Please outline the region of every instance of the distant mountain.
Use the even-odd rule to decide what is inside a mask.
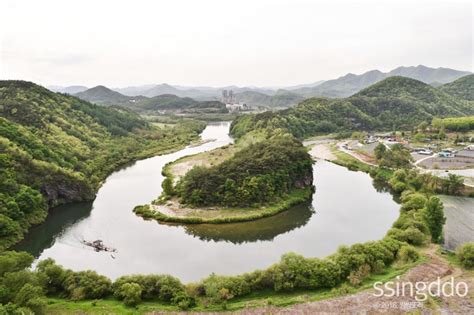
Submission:
[[[428,121],[435,117],[456,116],[461,116],[474,113],[474,104],[470,103],[447,94],[423,82],[405,77],[396,76],[390,77],[363,90],[349,98],[351,103],[372,117],[376,117],[380,121],[385,120],[387,124],[403,125],[414,120],[421,121],[421,120]]]
[[[467,100],[474,101],[474,74],[471,74],[458,79],[456,81],[440,86],[439,90],[456,97]]]
[[[470,74],[470,72],[464,71],[460,71],[447,68],[431,68],[421,65],[415,67],[399,67],[389,72],[387,76],[401,76],[410,78],[414,79],[430,84],[443,84],[451,82],[463,76]]]
[[[78,86],[68,86],[64,87],[60,86],[48,86],[47,88],[52,91],[54,92],[58,92],[72,95],[86,90],[89,88],[85,86],[81,86],[77,85]]]
[[[235,93],[238,93],[248,91],[254,91],[271,95],[275,94],[276,90],[254,87],[245,87],[229,86],[216,88],[214,87],[197,87],[173,86],[165,83],[156,85],[144,90],[140,88],[135,89],[135,94],[129,94],[132,95],[142,95],[148,97],[152,97],[165,94],[172,94],[181,97],[190,97],[199,100],[216,100],[220,98],[223,90],[231,90]],[[127,92],[130,93],[134,88],[127,88]],[[118,88],[116,91],[120,91]]]
[[[140,95],[142,95],[148,97],[152,97],[165,94],[171,94],[176,95],[180,94],[180,90],[179,90],[172,86],[168,84],[165,83],[163,84],[156,85],[145,91]]]
[[[138,101],[144,99],[144,97],[132,97],[123,95],[104,86],[98,86],[75,94],[76,98],[77,97],[84,100],[101,105],[108,106],[116,105],[119,106],[129,106]]]
[[[303,97],[289,91],[283,90],[279,90],[273,95],[269,95],[255,91],[246,91],[235,94],[235,97],[238,102],[242,102],[248,105],[253,106],[260,106],[274,108],[282,108],[289,107],[295,105],[304,99]]]
[[[199,103],[191,98],[182,98],[172,94],[163,94],[151,98],[145,99],[135,105],[136,109],[147,110],[160,110],[181,109]]]
[[[258,126],[263,127],[268,124],[273,126],[276,120],[281,128],[286,128],[297,137],[303,138],[322,133],[353,130],[409,130],[423,121],[429,122],[436,117],[463,116],[474,114],[474,102],[463,100],[452,96],[440,90],[420,81],[404,77],[397,76],[387,78],[362,90],[351,97],[342,99],[310,98],[301,102],[296,106],[282,111],[257,114],[243,115],[237,118],[233,125],[233,133],[238,135],[249,131]],[[460,85],[469,90],[470,86]]]
[[[315,87],[325,82],[324,80],[320,80],[312,83],[307,84],[303,84],[292,86],[284,87],[285,90],[290,90],[290,91],[303,88],[310,88]]]
[[[335,97],[346,97],[351,95],[370,85],[386,78],[387,75],[377,70],[372,70],[361,75],[357,75],[350,73],[337,79],[326,81],[315,87],[309,87],[293,90],[293,92],[306,97],[318,96]]]
[[[181,97],[171,94],[163,94],[150,98],[142,99],[142,100],[134,104],[131,108],[136,111],[141,113],[152,114],[167,112],[186,112],[215,113],[228,113],[225,104],[218,101],[198,101],[188,97]]]
[[[293,92],[305,97],[323,96],[336,98],[347,97],[356,93],[365,88],[386,78],[394,76],[402,76],[418,80],[425,83],[437,85],[453,81],[470,73],[468,72],[455,70],[444,68],[431,68],[421,65],[414,67],[399,67],[387,73],[376,70],[369,71],[360,75],[351,74],[351,73],[337,79],[326,81],[314,87],[307,87],[293,90]]]
[[[156,84],[149,84],[147,85],[133,86],[121,88],[112,88],[112,90],[113,90],[127,96],[135,96],[142,95],[147,91],[156,86]]]

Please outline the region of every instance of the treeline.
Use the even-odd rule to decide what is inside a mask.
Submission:
[[[401,265],[417,261],[420,255],[414,246],[422,245],[430,241],[439,242],[444,221],[443,206],[439,199],[425,190],[425,186],[417,184],[406,170],[399,170],[389,176],[382,176],[382,169],[378,169],[381,178],[391,178],[390,185],[395,185],[395,180],[405,185],[401,193],[401,205],[400,216],[382,240],[342,247],[335,253],[325,258],[307,258],[291,253],[283,255],[280,262],[264,270],[259,270],[237,276],[219,276],[213,274],[197,283],[183,284],[176,278],[165,275],[143,275],[123,276],[112,282],[107,278],[92,271],[74,272],[63,268],[50,259],[39,262],[34,271],[28,269],[34,258],[25,253],[5,252],[0,255],[0,301],[4,310],[12,314],[31,311],[40,314],[44,313],[47,306],[46,296],[61,297],[72,300],[94,300],[112,297],[122,301],[129,306],[135,306],[144,301],[160,301],[186,310],[197,305],[219,305],[224,309],[229,301],[249,294],[270,290],[276,292],[288,292],[299,290],[338,289],[342,294],[351,288],[360,286],[370,275],[384,273],[386,268],[396,262]],[[474,263],[470,248],[466,248],[460,254],[466,266]]]
[[[241,206],[251,206],[260,205],[290,193],[293,190],[312,186],[312,160],[303,145],[289,134],[275,134],[262,141],[250,144],[239,151],[232,157],[218,165],[209,168],[203,167],[195,167],[179,180],[174,189],[167,178],[164,183],[164,190],[167,195],[176,195],[182,203],[194,206],[201,206],[218,205],[230,207]]]
[[[173,128],[160,129],[153,126],[136,115],[124,109],[105,108],[91,104],[73,97],[51,92],[30,82],[16,81],[0,81],[0,250],[8,247],[19,240],[31,225],[40,223],[46,218],[48,208],[63,203],[93,199],[96,190],[104,178],[119,166],[136,159],[168,151],[187,144],[198,136],[205,126],[204,123],[192,121],[177,125]]]
[[[409,130],[424,121],[430,121],[436,117],[461,116],[472,115],[474,111],[474,106],[472,102],[456,98],[419,81],[401,77],[391,77],[373,85],[346,99],[335,99],[313,98],[305,100],[293,108],[275,112],[268,112],[257,114],[243,115],[235,120],[232,126],[232,134],[238,137],[250,131],[262,128],[282,128],[289,131],[296,137],[301,139],[323,133],[344,132],[358,130]]]
[[[432,120],[432,126],[438,129],[445,129],[450,131],[465,132],[469,131],[474,130],[474,116],[469,116],[467,117],[453,117],[441,119],[437,118]]]

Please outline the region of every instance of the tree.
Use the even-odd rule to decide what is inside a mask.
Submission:
[[[417,128],[419,130],[422,132],[425,132],[427,129],[429,125],[428,122],[424,121],[420,123]]]
[[[460,246],[457,250],[457,255],[462,265],[466,268],[474,268],[474,242],[470,242]]]
[[[432,242],[438,243],[441,239],[443,226],[447,219],[444,216],[443,205],[440,199],[435,196],[431,196],[428,200],[423,211],[424,218],[428,225],[432,238]]]
[[[464,184],[464,180],[461,176],[453,174],[449,173],[451,174],[448,174],[448,178],[443,182],[443,189],[446,193],[454,195],[458,194],[462,188]]]
[[[141,297],[142,289],[140,285],[136,283],[126,283],[121,286],[121,294],[123,298],[124,303],[129,306],[134,306],[138,305],[141,301]]]
[[[173,183],[171,178],[167,177],[163,180],[162,184],[163,192],[168,196],[172,196],[174,193]]]
[[[25,252],[6,251],[0,254],[0,277],[3,277],[5,273],[10,273],[19,271],[23,270],[31,265],[34,260],[33,256]]]
[[[43,299],[44,295],[42,288],[38,286],[35,286],[27,282],[20,290],[16,295],[14,301],[16,305],[23,306],[30,308],[35,314],[42,314],[45,312],[46,304],[45,300]]]
[[[394,144],[391,148],[384,153],[382,157],[379,161],[379,165],[382,167],[392,168],[396,169],[401,168],[411,168],[411,163],[413,159],[410,153],[410,151],[400,144]]]
[[[375,148],[374,150],[375,156],[377,160],[381,160],[384,156],[387,150],[385,145],[381,143],[379,143]]]

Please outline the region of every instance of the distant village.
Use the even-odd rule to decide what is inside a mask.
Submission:
[[[421,143],[418,141],[414,141],[408,137],[404,137],[398,134],[388,133],[379,133],[377,134],[366,134],[362,139],[347,141],[342,143],[341,148],[347,152],[354,154],[359,154],[373,156],[375,147],[380,143],[388,147],[398,143],[410,150],[416,166],[420,166],[427,169],[462,169],[474,166],[474,145],[461,142],[455,143],[455,148],[449,147],[449,140],[440,141],[428,138],[422,139]],[[422,143],[425,145],[420,145]]]

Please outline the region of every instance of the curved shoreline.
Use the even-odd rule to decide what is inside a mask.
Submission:
[[[290,193],[287,198],[276,203],[262,208],[239,208],[240,212],[250,211],[253,213],[236,215],[231,215],[236,209],[231,208],[215,210],[207,209],[197,209],[195,210],[209,212],[216,211],[217,215],[215,217],[189,216],[180,216],[168,215],[153,208],[153,205],[144,205],[136,206],[133,210],[134,213],[146,220],[153,219],[159,222],[193,224],[220,224],[242,222],[252,221],[272,216],[287,210],[293,206],[294,206],[310,199],[314,191],[313,187],[309,187],[307,188],[295,190]],[[229,216],[223,216],[223,211],[229,212]]]

